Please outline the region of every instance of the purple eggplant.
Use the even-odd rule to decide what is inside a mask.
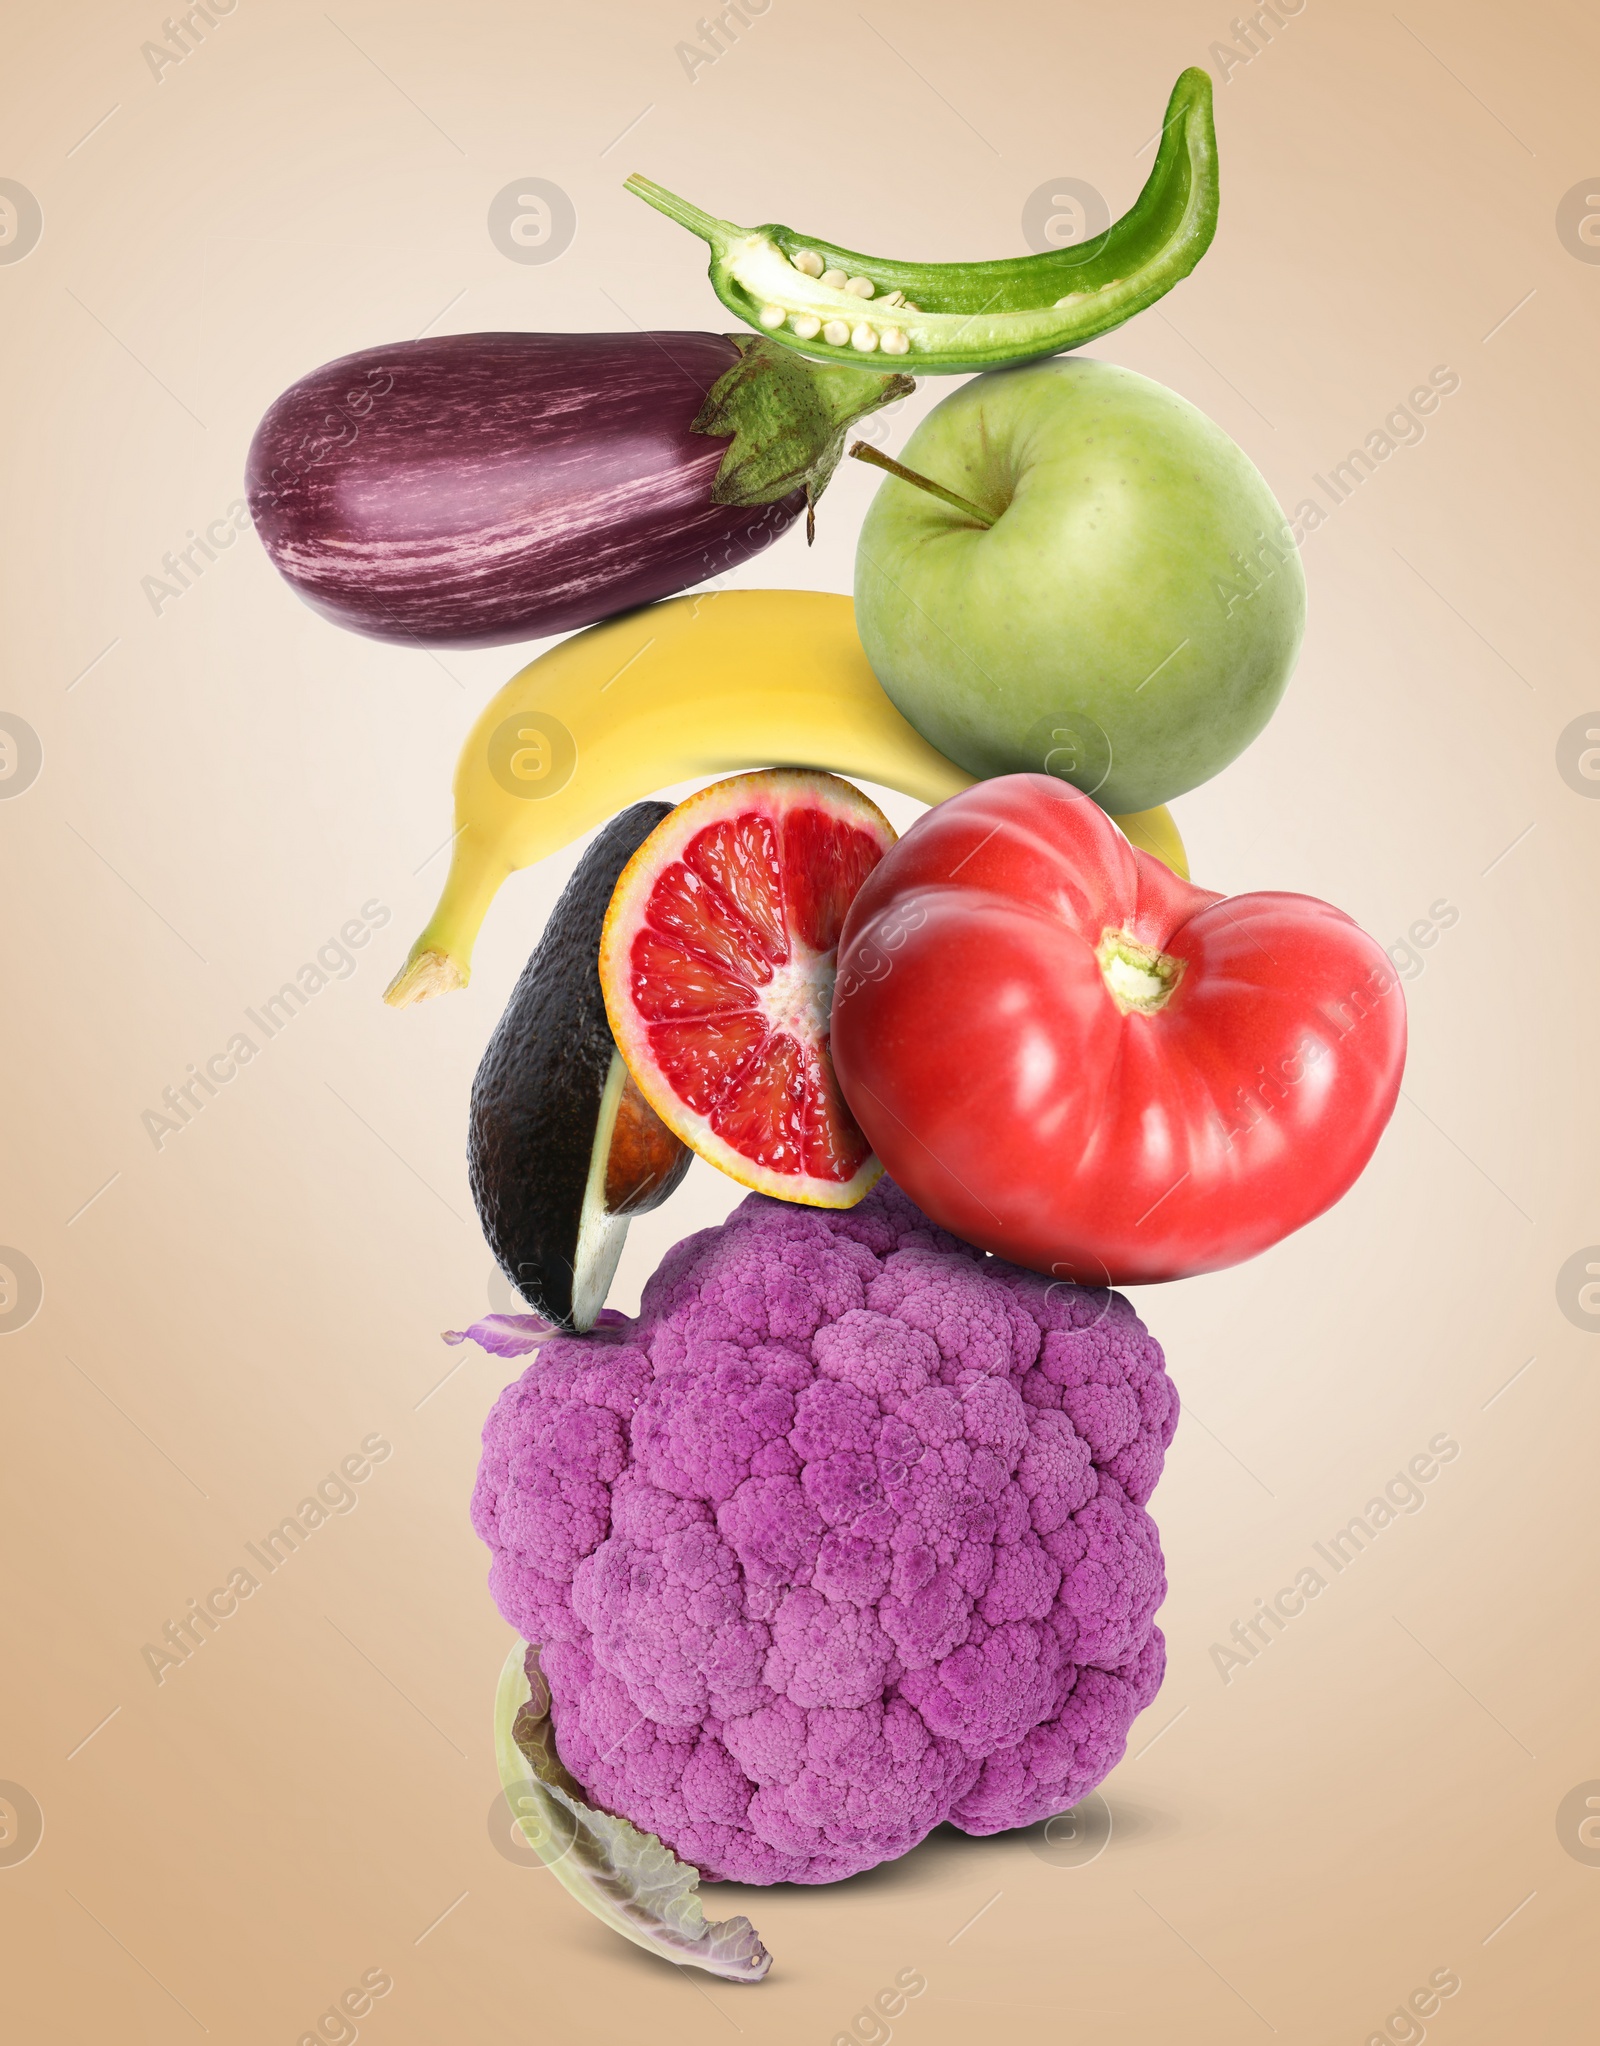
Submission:
[[[463,647],[499,644],[573,630],[688,587],[748,559],[816,505],[854,420],[913,387],[907,377],[810,363],[762,338],[668,331],[630,334],[478,334],[394,343],[342,358],[304,376],[268,410],[250,445],[246,482],[254,525],[280,573],[310,606],[334,622],[378,640]]]

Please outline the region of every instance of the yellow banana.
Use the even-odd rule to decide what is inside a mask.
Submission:
[[[490,903],[507,876],[552,854],[636,800],[688,778],[776,766],[814,767],[864,779],[936,805],[975,780],[924,741],[885,695],[861,649],[850,598],[821,592],[741,591],[673,598],[590,628],[558,644],[519,671],[487,705],[464,742],[454,783],[456,833],[450,869],[438,906],[384,998],[397,1008],[467,985],[475,937]],[[1132,842],[1186,874],[1182,843],[1166,809],[1116,819]]]

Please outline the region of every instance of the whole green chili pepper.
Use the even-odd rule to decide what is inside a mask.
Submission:
[[[1135,205],[1104,233],[1079,244],[1024,257],[970,263],[914,264],[862,255],[773,224],[750,230],[711,216],[641,176],[627,178],[626,187],[711,245],[710,281],[724,305],[737,316],[806,356],[843,364],[880,351],[916,373],[962,373],[993,368],[1072,348],[1111,330],[1160,298],[1200,261],[1216,229],[1218,186],[1211,81],[1205,70],[1190,67],[1179,76],[1170,98],[1156,160]]]

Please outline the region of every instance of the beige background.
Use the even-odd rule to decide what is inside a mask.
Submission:
[[[464,1180],[463,1111],[477,1056],[573,855],[515,880],[489,918],[470,993],[396,1016],[377,997],[435,897],[454,750],[516,650],[433,658],[344,636],[296,604],[248,535],[157,616],[140,584],[237,496],[249,432],[276,392],[324,358],[423,329],[725,326],[694,246],[619,190],[636,167],[739,219],[785,218],[860,247],[952,257],[1016,250],[1026,196],[1069,174],[1128,204],[1175,72],[1231,35],[1222,0],[1139,7],[774,4],[691,83],[673,46],[696,36],[690,0],[566,6],[243,0],[157,82],[140,47],[161,34],[156,0],[18,13],[0,86],[0,169],[43,204],[43,241],[1,276],[5,662],[0,701],[42,737],[43,775],[0,812],[5,914],[5,1166],[0,1235],[44,1274],[43,1311],[0,1343],[5,1668],[0,1773],[39,1802],[43,1843],[0,1875],[0,2009],[19,2040],[295,2042],[369,1968],[394,1978],[359,2028],[377,2046],[462,2039],[830,2041],[904,1967],[931,1985],[892,2025],[896,2039],[1364,2042],[1435,1969],[1463,1982],[1425,2028],[1442,2043],[1572,2041],[1594,2020],[1600,1872],[1563,1849],[1560,1800],[1600,1774],[1593,1584],[1600,1343],[1559,1312],[1556,1272],[1597,1237],[1594,881],[1600,814],[1557,774],[1558,736],[1600,700],[1592,639],[1595,301],[1600,276],[1557,237],[1557,202],[1600,165],[1592,96],[1600,33],[1584,8],[1306,3],[1216,93],[1225,187],[1221,233],[1197,276],[1097,352],[1169,383],[1224,425],[1290,506],[1439,364],[1461,388],[1306,544],[1311,629],[1282,713],[1245,759],[1177,806],[1199,879],[1324,893],[1390,942],[1443,898],[1460,911],[1408,988],[1414,1037],[1405,1097],[1370,1174],[1334,1214],[1247,1269],[1142,1295],[1187,1407],[1155,1505],[1168,1558],[1168,1679],[1106,1787],[1115,1831],[1091,1866],[1052,1866],[1020,1839],[936,1839],[899,1866],[826,1890],[712,1893],[752,1912],[778,1963],[754,1991],[651,1963],[491,1845],[490,1694],[507,1642],[466,1515],[481,1420],[509,1369],[437,1338],[485,1309],[490,1269]],[[393,912],[357,964],[159,1151],[140,1117],[367,901]],[[331,1523],[158,1687],[140,1653],[371,1432],[393,1447]],[[1210,1652],[1440,1430],[1461,1450],[1394,1527],[1228,1684]],[[737,579],[844,590],[871,476],[845,465],[809,555],[796,531]],[[485,232],[491,197],[534,174],[572,195],[578,238],[548,266],[508,262]],[[666,1243],[727,1211],[734,1189],[700,1166],[673,1206],[636,1229],[614,1298],[628,1306]],[[893,447],[944,387],[934,380],[889,425]]]

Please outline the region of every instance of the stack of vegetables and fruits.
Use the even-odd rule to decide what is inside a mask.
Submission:
[[[1337,908],[1294,893],[1223,896],[1193,883],[1167,803],[1227,766],[1271,717],[1299,649],[1305,586],[1290,547],[1229,602],[1282,515],[1245,453],[1182,398],[1125,369],[1067,353],[1153,303],[1199,262],[1215,230],[1217,175],[1209,80],[1191,70],[1175,86],[1153,171],[1131,211],[1093,241],[1036,256],[947,267],[880,261],[777,226],[743,230],[637,177],[629,188],[710,244],[712,286],[750,333],[464,336],[383,346],[311,373],[271,407],[249,455],[255,523],[285,579],[327,618],[381,640],[462,646],[571,634],[516,674],[477,718],[457,766],[454,857],[440,903],[387,992],[396,1008],[467,985],[476,930],[506,877],[594,831],[488,1045],[471,1092],[469,1170],[486,1239],[528,1308],[448,1337],[531,1362],[490,1413],[472,1511],[515,1642],[496,1699],[501,1773],[529,1840],[587,1905],[639,1945],[740,1981],[771,1962],[747,1919],[706,1920],[698,1881],[833,1883],[911,1849],[940,1823],[987,1835],[1064,1812],[1107,1775],[1162,1678],[1163,1555],[1147,1508],[1178,1413],[1161,1350],[1116,1285],[1178,1279],[1254,1257],[1338,1201],[1364,1168],[1395,1104],[1405,1049],[1404,1003],[1381,949]],[[676,595],[749,558],[816,506],[858,420],[930,375],[970,373],[890,462],[860,534],[854,598],[777,589]],[[670,1199],[695,1152],[751,1191],[726,1222],[678,1243],[629,1317],[605,1306],[631,1217]],[[901,840],[851,776],[931,805]],[[657,791],[720,775],[674,808]]]

